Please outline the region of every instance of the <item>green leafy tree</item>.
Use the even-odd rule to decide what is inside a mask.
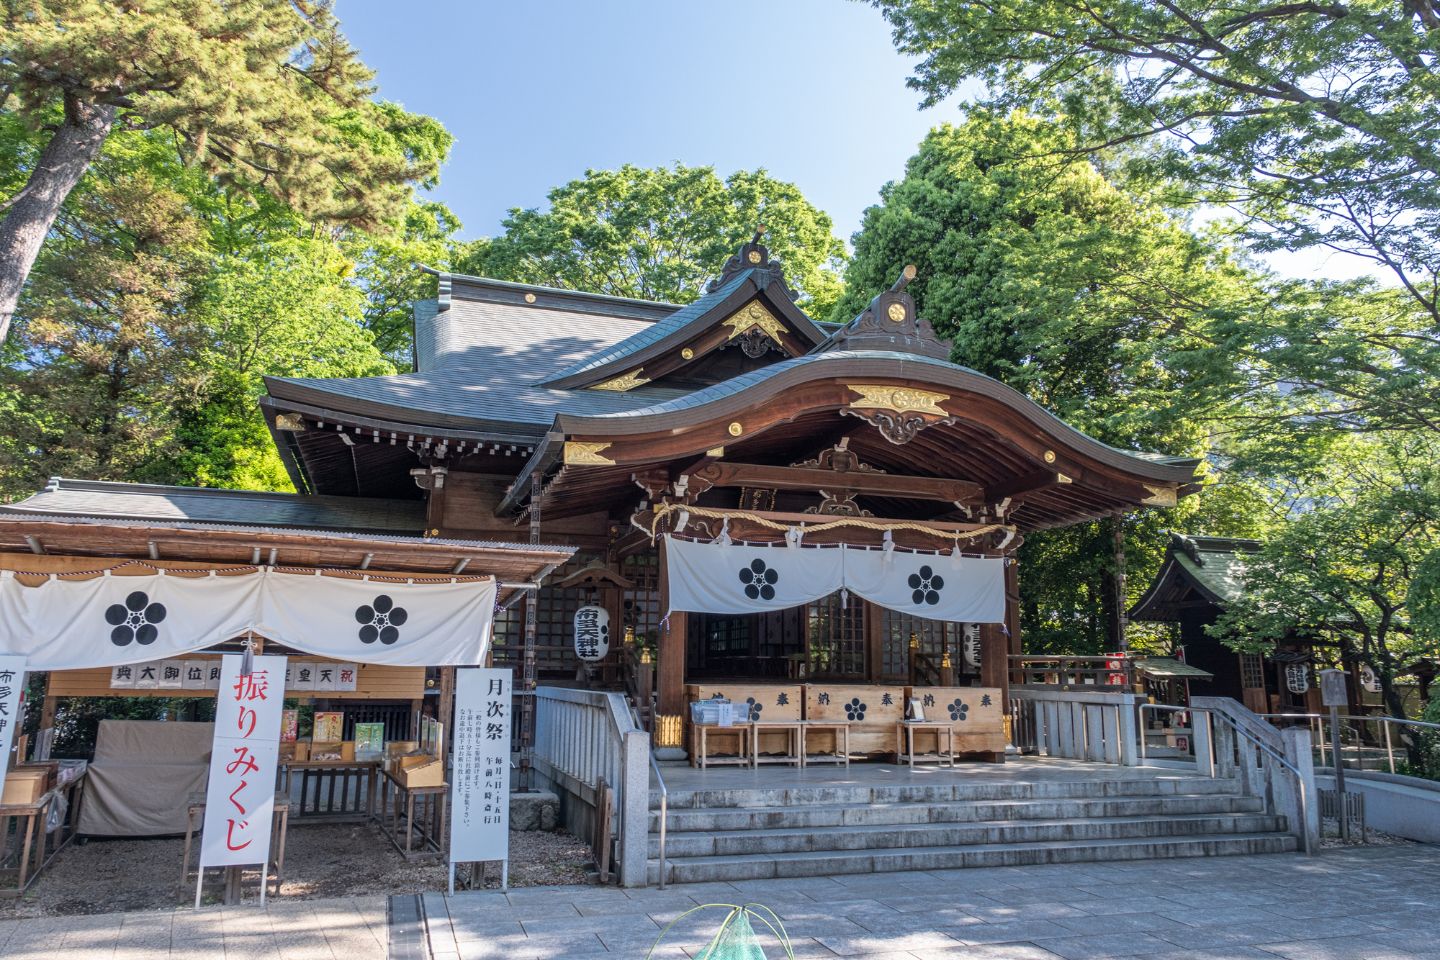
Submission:
[[[866,210],[846,277],[846,292],[830,319],[848,320],[908,262],[919,269],[910,287],[920,311],[952,345],[952,359],[1013,385],[1075,426],[1117,447],[1204,456],[1214,452],[1217,427],[1230,412],[1231,381],[1209,372],[1197,377],[1190,354],[1212,347],[1215,327],[1264,298],[1252,276],[1221,246],[1192,234],[1148,197],[1115,185],[1087,156],[1055,161],[1075,140],[1062,125],[1022,113],[999,117],[977,110],[962,125],[937,127],[924,139],[901,179],[883,187],[880,204]],[[1168,514],[1150,514],[1031,535],[1021,550],[1022,617],[1029,649],[1095,653],[1116,646],[1122,598],[1117,598],[1115,528],[1120,524],[1129,570],[1153,570],[1166,544],[1165,526],[1197,522],[1213,533],[1235,533],[1233,510],[1208,508],[1237,501],[1207,496]]]
[[[1411,622],[1408,596],[1413,577],[1440,537],[1440,487],[1435,469],[1440,446],[1427,434],[1368,437],[1338,434],[1325,441],[1314,473],[1271,480],[1279,522],[1268,536],[1261,553],[1247,563],[1244,591],[1210,631],[1239,650],[1268,653],[1277,641],[1299,630],[1329,638],[1375,672],[1388,713],[1404,717],[1404,703],[1396,683],[1427,650]]]
[[[612,171],[593,171],[550,192],[547,209],[511,209],[499,237],[477,242],[455,269],[498,279],[555,286],[635,298],[686,303],[700,296],[719,268],[760,225],[766,228],[765,243],[782,263],[807,308],[819,316],[830,310],[841,288],[836,271],[844,262],[844,245],[833,235],[831,218],[806,201],[794,185],[773,179],[763,170],[737,172],[722,180],[711,167],[643,168],[627,165]]]
[[[20,306],[14,335],[0,361],[0,407],[9,428],[0,438],[0,495],[23,496],[54,474],[261,489],[288,489],[290,484],[256,405],[266,375],[356,376],[393,371],[370,332],[390,276],[383,265],[403,258],[411,242],[404,233],[378,237],[358,229],[320,230],[263,189],[227,186],[187,163],[161,131],[120,131],[108,141],[93,171],[64,205]],[[439,207],[416,219],[453,224],[448,212]],[[0,125],[0,151],[17,148],[4,134],[16,131]]]
[[[165,441],[174,403],[197,387],[196,372],[187,357],[203,345],[204,335],[190,311],[205,270],[205,231],[190,213],[183,193],[153,166],[154,145],[142,140],[116,143],[87,187],[74,195],[26,295],[25,315],[9,345],[0,378],[0,402],[7,410],[7,427],[0,445],[0,486],[7,495],[34,491],[50,473],[120,479],[141,467]]]
[[[986,104],[1001,108],[1059,109],[1079,138],[1069,151],[1101,151],[1118,146],[1143,146],[1135,161],[1163,175],[1181,177],[1198,198],[1234,205],[1247,219],[1253,241],[1264,248],[1340,250],[1366,258],[1393,275],[1435,326],[1440,320],[1440,15],[1435,0],[1404,0],[1395,4],[1245,1],[1221,5],[1195,0],[1102,0],[1098,2],[987,0],[873,0],[893,27],[897,49],[921,59],[912,82],[934,104],[970,79],[984,82]]]
[[[43,134],[38,150],[30,152],[27,181],[4,201],[5,217],[0,222],[0,341],[4,340],[23,285],[61,208],[117,129],[162,129],[180,145],[186,163],[243,188],[259,186],[310,220],[375,228],[402,217],[413,183],[433,181],[450,139],[436,122],[372,100],[372,77],[343,36],[328,0],[243,0],[231,3],[197,0],[7,0],[0,8],[0,105]]]
[[[416,269],[416,264],[447,270],[465,246],[454,239],[461,226],[459,219],[443,204],[432,201],[414,201],[407,212],[402,229],[383,234],[355,231],[344,245],[356,262],[354,279],[365,294],[364,325],[373,335],[376,347],[389,357],[396,366],[408,370],[413,366],[413,303],[435,297],[435,277]]]

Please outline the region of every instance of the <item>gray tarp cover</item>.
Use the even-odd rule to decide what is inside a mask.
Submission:
[[[89,769],[79,827],[80,833],[110,836],[145,836],[183,833],[186,828],[188,795],[205,790],[214,730],[214,723],[113,720],[102,720],[99,726],[94,760]]]

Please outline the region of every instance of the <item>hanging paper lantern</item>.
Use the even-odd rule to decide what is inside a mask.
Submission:
[[[1373,693],[1377,693],[1381,692],[1381,688],[1378,678],[1370,666],[1363,664],[1360,668],[1360,681],[1363,688],[1367,691]]]
[[[977,672],[981,669],[982,661],[982,650],[980,636],[980,625],[976,623],[965,623],[962,629],[962,654],[965,665],[972,670]]]
[[[576,655],[583,661],[593,662],[603,660],[609,651],[609,612],[600,606],[588,605],[578,608],[574,617],[574,644]]]
[[[1305,694],[1309,689],[1309,671],[1306,665],[1302,663],[1292,663],[1285,666],[1285,673],[1287,688],[1292,694]]]

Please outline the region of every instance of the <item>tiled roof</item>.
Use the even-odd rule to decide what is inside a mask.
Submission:
[[[1198,594],[1204,599],[1221,607],[1242,595],[1247,557],[1262,548],[1259,541],[1247,539],[1193,536],[1172,532],[1170,543],[1159,570],[1144,595],[1128,612],[1132,619],[1172,623],[1179,616],[1177,603],[1187,596]]]
[[[1254,540],[1176,535],[1182,543],[1177,544],[1182,549],[1172,551],[1181,569],[1222,602],[1229,602],[1239,598],[1242,593],[1247,555],[1257,552],[1261,544]]]
[[[437,312],[434,301],[416,305],[417,373],[355,378],[266,378],[271,397],[354,411],[355,400],[376,416],[411,423],[540,435],[558,412],[598,414],[645,406],[681,393],[675,390],[649,387],[627,393],[587,390],[569,391],[540,386],[557,373],[650,328],[655,321],[637,318],[643,303],[621,300],[618,306],[603,298],[560,297],[561,291],[552,291],[532,305],[523,301],[524,286],[455,279],[449,309]],[[657,319],[680,308],[667,304],[651,304]],[[624,316],[604,313],[601,307],[626,310]]]
[[[573,365],[551,375],[546,380],[557,381],[606,366],[682,330],[691,323],[699,319],[742,287],[758,272],[754,269],[747,269],[739,273],[727,283],[663,319],[648,325],[606,349],[600,350]]]
[[[423,533],[425,525],[425,502],[418,500],[392,500],[215,489],[52,478],[43,490],[17,503],[0,506],[0,515],[106,519],[232,525],[408,535]]]

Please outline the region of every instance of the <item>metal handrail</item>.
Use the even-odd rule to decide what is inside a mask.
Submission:
[[[666,888],[666,848],[668,817],[668,789],[654,755],[653,748],[648,751],[649,766],[654,773],[660,792],[660,822],[658,852],[659,870],[658,888],[662,890]],[[638,727],[639,717],[637,709],[632,703],[629,707]]]
[[[1139,725],[1139,751],[1141,760],[1148,759],[1143,713],[1146,709],[1168,712],[1209,712],[1207,711],[1198,711],[1189,707],[1181,707],[1162,704],[1142,703],[1138,705],[1141,723]]]
[[[650,765],[655,774],[660,790],[660,820],[658,853],[659,867],[659,877],[658,886],[662,891],[666,886],[666,846],[668,803],[668,790],[652,751],[650,755]]]
[[[1301,816],[1308,819],[1311,801],[1305,778],[1297,766],[1272,746],[1245,729],[1232,717],[1220,713],[1220,717],[1242,738],[1252,744],[1290,773],[1297,784],[1300,796]],[[1142,722],[1145,709],[1170,712],[1187,712],[1206,715],[1212,725],[1217,712],[1209,708],[1188,706],[1182,707],[1168,705],[1143,703],[1138,705]],[[1141,759],[1146,759],[1146,748],[1143,721],[1139,730]],[[1308,827],[1301,832],[1305,839],[1307,853],[1311,854]]]
[[[1336,719],[1354,722],[1379,722],[1383,724],[1384,742],[1389,773],[1393,775],[1397,773],[1391,730],[1392,724],[1440,731],[1440,723],[1379,715],[1360,716],[1347,714],[1338,714]],[[1305,713],[1292,714],[1259,714],[1264,719],[1282,719],[1315,721],[1316,735],[1321,765],[1325,763],[1328,742],[1324,735],[1324,726],[1329,714]],[[1342,758],[1334,757],[1331,762],[1337,766],[1342,762]]]

